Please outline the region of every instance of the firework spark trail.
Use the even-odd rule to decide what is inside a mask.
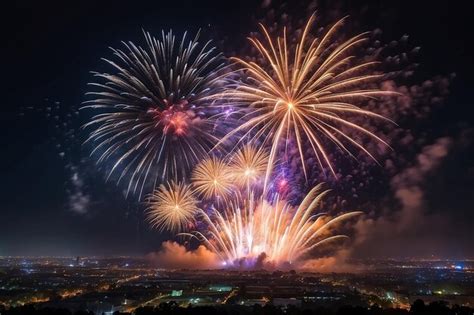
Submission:
[[[209,42],[202,44],[198,43],[199,33],[192,39],[188,40],[185,33],[181,40],[176,40],[174,33],[170,31],[157,39],[144,32],[146,43],[145,49],[131,42],[123,43],[125,50],[112,49],[116,61],[104,59],[114,70],[115,74],[101,73],[94,74],[103,83],[90,83],[97,91],[86,93],[94,98],[85,102],[83,109],[90,108],[100,111],[84,127],[94,128],[86,142],[93,142],[94,148],[91,155],[98,155],[97,164],[110,159],[114,163],[109,172],[108,178],[117,172],[118,182],[126,178],[128,182],[127,193],[140,191],[140,198],[146,185],[154,188],[158,182],[171,178],[175,179],[184,177],[189,169],[206,154],[218,139],[215,135],[213,115],[210,105],[215,101],[214,95],[221,91],[223,79],[226,71],[222,55],[216,52]]]
[[[175,232],[180,232],[186,229],[189,225],[195,221],[195,217],[198,212],[198,201],[194,196],[190,185],[172,182],[166,186],[162,184],[149,198],[149,202],[150,206],[147,211],[147,219],[152,227],[163,231],[164,229]]]
[[[202,232],[182,233],[186,235],[196,237],[217,254],[224,263],[230,266],[245,261],[251,264],[264,254],[269,262],[276,264],[289,263],[294,263],[298,261],[317,247],[341,239],[348,238],[344,235],[331,235],[332,230],[340,222],[363,213],[358,211],[351,212],[332,218],[325,213],[314,213],[327,191],[321,192],[321,184],[313,188],[298,207],[294,208],[284,201],[277,198],[273,203],[269,203],[262,198],[246,200],[240,203],[231,203],[223,212],[215,209],[209,214],[204,211],[200,211],[202,218],[208,225],[208,232]]]
[[[389,91],[383,91],[376,88],[361,88],[367,84],[379,80],[383,75],[369,72],[377,62],[356,63],[350,52],[367,40],[366,33],[358,35],[338,44],[333,39],[343,23],[343,19],[334,24],[321,39],[310,37],[310,30],[315,18],[314,14],[308,21],[296,46],[290,48],[285,28],[282,37],[278,37],[274,40],[265,27],[261,25],[264,41],[254,38],[248,38],[260,55],[261,61],[253,62],[237,58],[233,58],[247,77],[245,80],[236,81],[233,88],[221,93],[228,101],[241,108],[241,113],[244,121],[219,141],[218,146],[223,144],[233,136],[243,134],[237,143],[247,140],[251,143],[260,143],[271,147],[265,181],[266,185],[280,149],[284,144],[286,153],[289,140],[294,140],[305,176],[307,178],[304,149],[305,143],[309,144],[323,171],[327,165],[333,175],[336,175],[325,144],[326,139],[354,158],[353,148],[360,150],[375,160],[374,156],[352,135],[348,131],[371,138],[388,146],[385,141],[369,130],[350,121],[350,115],[361,115],[374,118],[387,119],[382,116],[356,106],[356,101],[394,94]]]

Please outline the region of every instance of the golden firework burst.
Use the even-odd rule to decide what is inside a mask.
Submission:
[[[162,184],[151,196],[149,202],[150,205],[147,211],[147,218],[151,226],[160,230],[168,230],[174,232],[179,232],[185,230],[189,225],[195,221],[195,216],[198,211],[198,201],[194,196],[190,186],[183,183],[177,183],[173,181],[166,186]]]
[[[291,144],[297,151],[306,177],[305,152],[308,148],[314,153],[322,170],[326,167],[335,175],[326,144],[330,141],[343,151],[355,157],[351,149],[359,149],[375,160],[372,154],[363,146],[360,136],[366,136],[387,145],[385,141],[369,130],[351,120],[355,115],[386,119],[378,114],[355,105],[360,101],[393,93],[375,88],[367,87],[367,84],[376,82],[384,76],[370,71],[377,62],[357,62],[357,57],[351,54],[355,48],[367,40],[367,32],[343,41],[335,38],[345,19],[338,21],[319,39],[309,34],[315,18],[314,14],[306,24],[296,45],[291,47],[285,27],[282,37],[272,38],[268,30],[262,25],[263,40],[248,38],[261,57],[255,61],[246,61],[240,58],[233,58],[245,75],[244,79],[236,82],[234,88],[222,93],[223,97],[240,108],[244,121],[219,141],[219,146],[238,133],[240,137],[239,143],[247,139],[252,143],[259,142],[262,146],[269,145],[269,161],[266,174],[266,183],[277,156]]]
[[[231,158],[230,169],[231,167],[231,172],[234,182],[240,187],[248,187],[263,177],[267,168],[269,159],[268,152],[262,149],[257,149],[255,146],[247,144],[234,154]]]
[[[196,191],[206,199],[215,198],[225,200],[232,193],[233,183],[231,173],[229,167],[226,162],[216,157],[212,157],[207,159],[206,159],[197,165],[192,174],[192,183]]]

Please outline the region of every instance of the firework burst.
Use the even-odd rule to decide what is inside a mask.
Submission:
[[[268,155],[267,151],[255,147],[251,145],[245,145],[231,157],[231,164],[230,162],[231,171],[234,181],[239,187],[245,187],[249,188],[251,184],[256,182],[263,177],[268,165]]]
[[[326,142],[331,142],[343,151],[354,157],[353,148],[358,149],[375,159],[371,153],[361,144],[360,136],[368,137],[387,145],[385,141],[369,130],[351,121],[350,117],[356,115],[377,118],[385,118],[375,113],[356,106],[358,101],[381,96],[391,93],[374,88],[362,88],[368,84],[380,79],[383,75],[370,72],[376,62],[367,62],[357,63],[356,57],[351,54],[355,48],[367,40],[367,34],[363,33],[340,43],[335,38],[344,20],[337,21],[321,38],[315,38],[309,33],[315,19],[314,14],[306,24],[296,45],[291,46],[285,27],[282,37],[272,38],[268,30],[261,24],[264,40],[248,38],[260,55],[256,62],[233,58],[245,75],[242,80],[235,83],[234,88],[223,93],[228,101],[240,107],[244,121],[220,140],[220,145],[236,134],[242,136],[238,142],[245,141],[271,146],[265,184],[277,157],[283,148],[286,154],[289,145],[296,147],[306,177],[305,154],[306,147],[311,149],[323,170],[327,167],[336,175],[329,156]],[[291,34],[291,38],[297,37]]]
[[[211,157],[199,163],[193,171],[191,179],[196,192],[198,193],[206,199],[216,198],[218,202],[220,200],[226,201],[232,192],[234,187],[231,173],[228,164],[224,161],[215,157]]]
[[[330,218],[326,213],[314,213],[327,191],[321,192],[321,184],[309,192],[300,205],[295,208],[291,206],[283,200],[277,199],[270,203],[261,198],[256,200],[252,198],[242,203],[231,203],[225,211],[213,210],[210,215],[203,211],[200,211],[202,217],[208,226],[208,232],[202,233],[198,231],[185,234],[196,237],[206,244],[208,248],[215,252],[226,265],[235,265],[244,262],[252,265],[261,255],[265,255],[267,261],[275,264],[290,263],[296,263],[306,255],[319,246],[348,237],[344,235],[333,235],[333,231],[340,222],[361,214],[357,211]]]
[[[195,221],[195,217],[198,212],[198,201],[194,196],[190,186],[182,183],[171,182],[166,186],[162,184],[151,196],[149,200],[149,207],[147,211],[147,219],[152,227],[161,230],[168,230],[174,232],[179,232],[184,230]]]
[[[145,32],[146,46],[143,48],[131,42],[123,42],[124,50],[112,49],[115,60],[103,59],[114,69],[113,73],[94,73],[101,82],[89,84],[98,90],[87,94],[94,98],[86,102],[84,108],[91,108],[99,112],[84,126],[93,128],[87,141],[93,142],[94,148],[92,153],[98,156],[98,163],[110,160],[114,164],[108,168],[109,177],[116,173],[118,182],[125,178],[128,182],[127,193],[140,191],[140,197],[145,186],[152,189],[160,182],[170,177],[174,179],[183,178],[192,166],[205,155],[216,142],[214,123],[209,105],[213,102],[213,96],[220,91],[225,70],[222,57],[209,42],[201,45],[198,41],[199,33],[194,39],[187,39],[186,32],[180,40],[176,40],[171,30],[157,39]]]

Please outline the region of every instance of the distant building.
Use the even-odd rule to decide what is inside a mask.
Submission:
[[[183,290],[172,290],[171,295],[173,297],[178,297],[182,296],[183,292]]]
[[[291,305],[299,307],[301,306],[302,302],[301,300],[294,298],[275,298],[272,300],[272,304],[275,306],[286,306]]]
[[[210,285],[209,288],[210,291],[223,292],[229,292],[233,290],[232,286],[226,285]]]

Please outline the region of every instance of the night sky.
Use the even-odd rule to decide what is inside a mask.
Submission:
[[[122,189],[111,182],[105,183],[103,174],[87,157],[87,147],[81,145],[84,135],[78,128],[84,122],[82,116],[76,114],[91,81],[90,71],[110,71],[99,58],[110,56],[109,46],[118,47],[122,39],[142,43],[142,29],[155,33],[171,28],[177,32],[203,30],[204,36],[213,37],[224,53],[231,54],[247,43],[245,37],[252,31],[257,30],[257,22],[273,9],[304,19],[310,14],[308,2],[291,1],[285,6],[283,2],[265,1],[168,1],[127,2],[109,1],[78,1],[73,4],[31,1],[18,1],[3,8],[2,45],[2,106],[0,210],[0,255],[139,255],[158,250],[162,242],[172,236],[150,230],[143,218],[144,205],[123,196]],[[422,95],[414,106],[429,106],[430,114],[419,120],[414,117],[396,122],[418,139],[390,158],[397,168],[384,178],[387,192],[380,194],[378,185],[364,187],[359,194],[367,200],[350,202],[352,207],[368,209],[369,217],[359,225],[355,236],[365,240],[355,241],[352,255],[380,257],[411,257],[474,258],[474,158],[474,106],[472,99],[474,65],[471,23],[474,18],[473,11],[463,2],[405,1],[380,1],[363,2],[317,1],[317,12],[328,20],[349,14],[357,26],[356,32],[378,29],[383,31],[381,39],[388,43],[409,34],[407,50],[421,47],[413,63],[419,63],[413,76],[398,84],[417,87],[429,80],[435,94],[444,89],[439,101],[432,105]],[[400,187],[415,188],[422,192],[421,203],[403,203]],[[360,236],[364,228],[369,235]]]

